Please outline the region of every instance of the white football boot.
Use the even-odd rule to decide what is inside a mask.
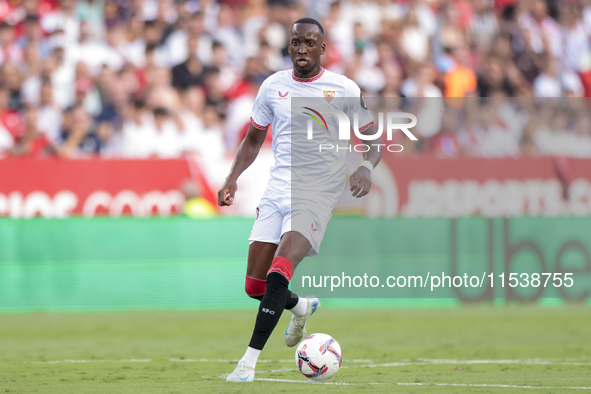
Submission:
[[[298,344],[302,339],[306,331],[305,326],[308,319],[315,313],[317,309],[321,307],[321,304],[318,298],[314,296],[309,296],[304,298],[308,300],[308,305],[307,310],[304,316],[299,318],[294,315],[293,314],[290,322],[287,327],[285,334],[285,342],[288,347],[292,347]]]
[[[254,368],[247,365],[245,361],[240,361],[233,372],[227,377],[226,382],[253,382],[255,379],[255,373]]]

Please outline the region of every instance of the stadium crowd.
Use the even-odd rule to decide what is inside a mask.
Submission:
[[[591,0],[305,0],[301,1],[277,0],[7,0],[0,5],[0,157],[56,155],[65,158],[89,157],[174,158],[191,151],[206,157],[232,155],[248,128],[250,112],[260,83],[271,73],[291,67],[286,45],[291,22],[307,15],[317,18],[325,26],[327,50],[323,66],[357,81],[366,97],[399,98],[405,108],[419,113],[429,102],[440,101],[446,106],[435,127],[422,131],[418,142],[404,141],[406,155],[508,157],[545,155],[591,157],[591,117],[586,97],[591,96]]]

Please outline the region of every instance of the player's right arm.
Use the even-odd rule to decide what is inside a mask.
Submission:
[[[271,77],[264,81],[260,87],[256,97],[251,115],[249,129],[246,136],[240,145],[235,158],[230,172],[218,194],[218,204],[221,206],[228,206],[233,204],[234,198],[237,188],[237,182],[238,178],[255,160],[266,137],[267,131],[269,126],[272,122],[274,117],[273,108],[269,105],[268,94],[268,87]]]
[[[261,129],[256,127],[251,123],[246,136],[239,147],[230,172],[223,185],[218,193],[218,204],[221,206],[228,206],[233,204],[234,196],[237,189],[237,179],[255,160],[266,137],[268,127]]]

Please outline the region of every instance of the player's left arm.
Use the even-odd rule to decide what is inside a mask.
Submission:
[[[381,160],[382,154],[380,147],[381,139],[379,138],[371,141],[364,141],[364,145],[368,147],[367,152],[362,153],[364,161],[360,167],[350,176],[350,182],[352,195],[357,198],[361,198],[368,194],[371,189],[372,184],[371,177],[373,168],[375,168]],[[364,135],[375,135],[377,132],[373,124],[368,128],[360,133]],[[369,166],[373,167],[370,170]]]
[[[371,189],[372,184],[371,177],[373,169],[377,166],[381,159],[382,155],[380,147],[381,142],[380,138],[363,140],[367,151],[363,153],[363,161],[360,166],[350,177],[350,189],[354,197],[359,198],[366,196]],[[345,84],[345,89],[347,98],[346,107],[347,114],[352,124],[357,119],[360,127],[359,132],[364,135],[377,135],[371,114],[367,106],[360,89],[355,82],[347,78]]]

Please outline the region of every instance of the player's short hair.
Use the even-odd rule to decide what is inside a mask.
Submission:
[[[312,18],[306,17],[307,18],[302,18],[296,21],[292,24],[292,28],[293,26],[293,25],[301,23],[306,24],[312,24],[318,26],[323,36],[324,34],[324,30],[321,24],[316,20]]]

